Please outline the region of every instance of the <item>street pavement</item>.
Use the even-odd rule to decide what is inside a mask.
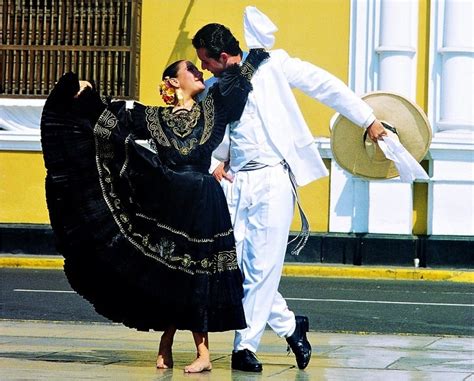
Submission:
[[[313,357],[307,369],[299,370],[295,365],[294,355],[286,353],[286,342],[269,331],[264,334],[258,355],[265,367],[261,375],[230,370],[230,357],[233,336],[232,332],[210,333],[213,371],[197,374],[183,374],[183,367],[194,359],[195,350],[190,332],[178,332],[174,346],[174,368],[170,370],[156,370],[154,364],[160,333],[156,332],[138,332],[116,324],[91,322],[34,320],[27,320],[19,318],[0,319],[0,380],[185,380],[189,379],[222,381],[285,380],[413,380],[474,381],[474,337],[470,335],[435,335],[351,333],[310,331],[308,337],[313,347]],[[455,270],[447,279],[467,279],[471,279],[472,272]],[[453,315],[458,310],[453,307]]]
[[[281,279],[279,290],[286,299],[291,310],[309,317],[311,330],[322,332],[366,332],[388,334],[456,335],[467,336],[474,335],[474,284],[448,282],[366,279],[350,279],[311,277],[285,277]],[[90,303],[77,294],[71,287],[62,269],[52,269],[0,268],[0,298],[3,304],[0,313],[0,319],[108,322],[105,318],[98,314]]]
[[[171,380],[247,381],[260,380],[304,381],[315,380],[398,380],[422,380],[449,381],[474,380],[473,357],[473,339],[468,337],[411,336],[389,335],[368,335],[309,332],[309,338],[313,347],[313,357],[308,367],[304,371],[295,367],[294,355],[287,356],[284,340],[277,337],[269,331],[265,332],[258,355],[264,367],[261,375],[230,370],[230,356],[233,333],[210,333],[213,369],[209,372],[190,375],[183,373],[183,367],[194,359],[195,351],[190,332],[178,332],[174,345],[174,368],[170,370],[156,370],[154,364],[159,337],[157,332],[139,332],[114,324],[8,320],[0,321],[0,380]]]

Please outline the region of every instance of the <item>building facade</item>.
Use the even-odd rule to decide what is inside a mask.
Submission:
[[[415,257],[424,266],[468,266],[474,262],[474,99],[474,3],[470,0],[301,0],[294,2],[275,0],[257,0],[252,3],[269,16],[278,27],[275,47],[287,50],[290,54],[327,69],[345,82],[359,95],[374,91],[391,91],[405,96],[420,105],[428,115],[433,132],[433,140],[429,152],[422,163],[431,177],[427,183],[404,184],[398,178],[382,181],[368,181],[354,177],[342,170],[332,158],[329,141],[331,116],[335,113],[299,92],[295,93],[331,175],[300,189],[303,206],[309,218],[312,234],[309,244],[300,258],[288,260],[361,264],[392,264],[413,265]],[[205,23],[218,22],[229,26],[245,48],[243,33],[243,11],[248,2],[239,0],[221,0],[218,8],[212,0],[190,1],[152,0],[107,2],[101,9],[87,9],[86,2],[70,0],[56,3],[68,5],[71,32],[91,29],[98,32],[83,35],[82,47],[74,40],[52,41],[50,51],[69,51],[74,47],[79,49],[78,58],[69,60],[69,68],[90,67],[90,71],[81,72],[86,79],[106,79],[102,88],[111,94],[149,104],[162,104],[157,90],[163,68],[177,59],[185,58],[198,62],[190,41],[195,32]],[[13,50],[22,48],[21,43],[11,44],[6,35],[8,14],[22,1],[2,0],[2,81],[0,97],[0,225],[0,251],[23,250],[16,241],[27,234],[33,246],[41,233],[48,237],[48,216],[44,192],[45,175],[38,129],[44,95],[14,93],[15,86],[6,83],[13,75],[5,69]],[[93,71],[94,63],[121,62],[120,67],[127,67],[124,75]],[[34,15],[42,15],[42,25],[56,25],[52,12],[61,10],[59,6],[49,11],[38,3]],[[111,35],[107,44],[93,48],[95,41],[100,43],[100,33]],[[123,28],[100,28],[101,22]],[[103,61],[93,61],[94,48]],[[298,230],[299,222],[297,215],[291,229]],[[40,71],[35,71],[30,78],[43,78]],[[61,58],[57,55],[49,58],[49,63]],[[111,88],[119,80],[123,88]],[[55,79],[47,77],[46,88]],[[66,29],[49,27],[49,31]],[[45,46],[37,40],[38,49]]]

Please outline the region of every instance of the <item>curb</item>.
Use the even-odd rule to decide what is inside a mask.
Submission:
[[[304,277],[350,278],[367,279],[415,280],[436,281],[467,283],[474,283],[474,271],[466,270],[436,269],[420,268],[380,267],[341,265],[334,266],[326,265],[298,264],[285,264],[282,272],[283,276]],[[62,270],[64,265],[64,258],[56,256],[35,256],[13,255],[0,256],[0,268],[50,269],[57,269]]]
[[[449,269],[443,270],[423,268],[401,268],[397,267],[389,268],[384,267],[356,266],[350,266],[344,265],[336,266],[314,265],[302,265],[284,265],[283,272],[283,276],[314,277],[351,278],[368,279],[414,280],[437,281],[468,283],[474,283],[474,272],[467,270],[453,270]]]
[[[64,258],[57,256],[36,256],[14,255],[4,255],[0,257],[0,268],[14,268],[37,269],[63,269],[64,263]]]

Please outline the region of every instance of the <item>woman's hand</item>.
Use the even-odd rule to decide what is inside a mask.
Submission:
[[[233,177],[228,173],[225,170],[225,163],[221,162],[216,168],[212,174],[215,179],[219,182],[224,178],[229,181],[231,182],[233,181]]]
[[[82,92],[83,91],[88,87],[92,89],[93,87],[91,83],[87,81],[79,80],[79,90],[74,97],[74,98],[78,98]]]

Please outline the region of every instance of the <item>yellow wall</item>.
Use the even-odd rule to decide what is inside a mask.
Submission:
[[[218,8],[214,0],[179,1],[171,0],[144,0],[142,14],[140,84],[140,101],[146,104],[162,104],[157,89],[163,69],[170,63],[178,59],[187,58],[197,63],[197,58],[191,43],[192,37],[199,28],[209,22],[217,22],[228,25],[245,49],[243,34],[243,11],[249,1],[231,0],[220,0]],[[349,0],[298,0],[296,7],[294,1],[286,0],[259,0],[251,3],[268,15],[279,28],[276,37],[276,48],[283,48],[293,55],[312,62],[327,69],[345,81],[347,81],[349,17]],[[41,153],[22,152],[24,153],[0,152],[0,223],[49,223],[44,194],[44,180],[45,172]],[[328,222],[329,182],[326,178],[308,185],[300,191],[304,208],[308,215],[312,231],[327,231]],[[334,111],[297,92],[297,98],[314,135],[329,136],[328,121]],[[299,219],[291,227],[295,230],[299,228]]]
[[[217,7],[215,0],[182,1],[183,6],[176,6],[176,0],[143,0],[140,87],[140,100],[146,104],[162,104],[157,88],[163,70],[169,63],[185,58],[198,63],[196,55],[191,43],[192,38],[199,28],[210,22],[217,22],[228,26],[240,42],[242,49],[246,49],[243,34],[243,11],[246,5],[253,4],[268,16],[279,27],[274,48],[284,48],[289,54],[314,63],[328,70],[346,82],[348,68],[349,26],[350,2],[346,0],[257,0],[252,2],[237,0],[220,0]],[[328,231],[329,181],[325,178],[309,185],[300,190],[303,206],[309,218],[312,231]],[[297,98],[306,119],[314,135],[329,136],[329,120],[334,112],[301,93],[296,92]],[[295,219],[291,230],[299,230],[299,219]]]
[[[157,89],[163,69],[170,63],[180,59],[186,58],[199,64],[191,42],[193,36],[200,27],[211,22],[217,22],[228,26],[240,42],[243,49],[247,48],[243,36],[243,9],[249,4],[248,0],[221,0],[217,8],[215,0],[182,1],[183,6],[176,6],[176,0],[144,0],[142,14],[142,34],[140,80],[140,99],[142,103],[162,105]],[[328,70],[346,82],[347,80],[348,62],[350,1],[343,0],[256,0],[251,3],[267,14],[280,30],[276,34],[276,42],[274,48],[283,48],[292,55],[314,63]],[[329,136],[328,120],[334,112],[303,95],[297,94],[298,100],[314,134],[318,135]]]
[[[42,154],[39,152],[20,152],[0,151],[0,223],[38,223],[45,224],[49,223],[48,213],[46,208],[45,193],[45,169]]]
[[[192,37],[201,26],[210,22],[218,22],[229,26],[245,49],[243,34],[243,11],[249,1],[233,0],[221,0],[218,7],[214,0],[177,1],[173,0],[143,0],[141,38],[140,101],[147,104],[162,104],[157,89],[162,71],[167,64],[181,58],[186,58],[198,63],[191,41]],[[251,3],[267,14],[278,27],[275,48],[283,48],[292,55],[312,62],[328,70],[346,82],[347,78],[348,64],[350,2],[346,0],[256,0]],[[44,194],[44,180],[45,172],[41,153],[0,151],[0,223],[49,223]],[[328,231],[329,203],[329,178],[324,178],[300,189],[304,208],[309,218],[312,231],[323,232]],[[428,59],[429,0],[420,0],[419,31],[418,82],[417,101],[426,111]],[[296,91],[297,99],[314,135],[329,136],[328,123],[333,111]],[[414,184],[414,234],[426,234],[427,187],[423,184]],[[299,218],[295,218],[291,230],[299,230]]]

